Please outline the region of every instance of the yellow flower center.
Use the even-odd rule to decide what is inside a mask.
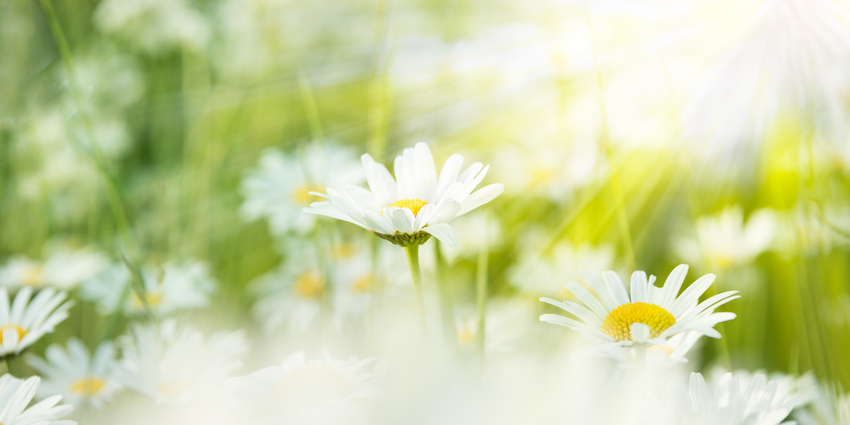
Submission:
[[[3,335],[7,329],[14,329],[16,332],[18,341],[24,337],[28,332],[27,330],[17,325],[11,324],[0,327],[0,344],[4,344]]]
[[[661,307],[656,305],[643,302],[636,302],[634,303],[624,304],[611,311],[602,323],[601,331],[619,341],[627,341],[632,340],[631,332],[630,328],[633,323],[641,323],[650,327],[650,338],[657,338],[660,334],[671,326],[676,323],[675,319],[668,311]]]
[[[428,204],[428,202],[417,198],[413,198],[411,199],[405,199],[397,201],[388,206],[403,208],[409,208],[412,212],[415,217],[424,205]]]
[[[292,197],[296,204],[304,206],[309,206],[310,203],[320,200],[320,197],[310,194],[310,192],[321,192],[325,189],[321,186],[305,184],[295,188],[292,193]]]
[[[331,253],[332,259],[337,260],[343,260],[348,259],[352,257],[356,251],[356,247],[352,244],[348,243],[340,243],[334,244],[331,248]]]
[[[476,332],[473,326],[462,326],[458,331],[458,341],[462,344],[466,345],[467,344],[471,344],[475,342],[476,336]]]
[[[315,270],[311,270],[302,274],[295,279],[294,289],[297,295],[307,299],[318,299],[323,295],[324,287],[320,274]]]
[[[42,267],[37,266],[31,268],[27,270],[24,277],[23,284],[29,286],[33,286],[42,284],[44,279]]]
[[[275,387],[275,395],[286,407],[303,408],[321,407],[324,402],[336,399],[343,399],[351,395],[352,389],[347,379],[339,372],[328,365],[322,364],[307,364],[286,373],[277,383]]]
[[[102,390],[105,385],[104,381],[98,378],[91,377],[88,377],[77,380],[70,385],[71,390],[84,396],[89,397],[98,393]]]
[[[144,298],[144,303],[150,308],[154,308],[158,306],[162,301],[162,294],[155,292],[146,292]],[[141,299],[137,293],[133,290],[132,297],[132,301],[133,305],[137,308],[143,308],[144,306]]]
[[[373,282],[373,276],[370,274],[366,274],[358,279],[352,284],[352,288],[355,292],[364,293],[368,292],[372,288]]]
[[[710,262],[713,265],[719,268],[724,269],[729,267],[734,264],[735,260],[734,256],[726,252],[716,252],[711,255]]]

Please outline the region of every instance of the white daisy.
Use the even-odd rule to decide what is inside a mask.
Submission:
[[[671,400],[665,404],[664,412],[670,415],[669,419],[662,423],[679,424],[710,425],[720,424],[729,425],[776,425],[782,423],[788,416],[794,407],[800,403],[800,397],[784,388],[773,380],[768,381],[765,375],[757,374],[751,377],[728,373],[708,386],[702,375],[698,373],[692,373],[690,377],[689,389],[671,388],[669,392]]]
[[[40,378],[36,376],[31,377],[25,380],[15,378],[9,374],[4,374],[0,379],[0,423],[7,425],[76,425],[75,421],[59,419],[73,411],[73,405],[57,405],[62,398],[59,394],[48,398],[27,408],[39,386]]]
[[[144,313],[147,308],[159,315],[169,315],[182,310],[200,308],[208,305],[210,297],[218,284],[211,275],[206,263],[193,260],[181,262],[166,262],[160,267],[147,266],[142,268],[142,275],[144,282],[144,302],[135,290],[130,291],[124,306],[124,311],[134,314]],[[131,276],[125,265],[116,263],[82,285],[81,297],[96,302],[102,314],[109,314],[117,309],[131,282]]]
[[[121,340],[123,358],[114,371],[114,376],[125,386],[151,397],[157,402],[170,402],[181,403],[208,396],[218,389],[233,372],[241,367],[240,357],[247,351],[247,345],[243,331],[220,332],[206,339],[202,333],[189,326],[178,326],[174,320],[168,320],[158,326],[134,324],[129,335],[125,335]]]
[[[13,257],[0,269],[0,285],[14,289],[26,286],[41,288],[49,286],[59,289],[68,289],[92,277],[102,270],[107,264],[106,258],[101,254],[89,248],[74,250],[59,250],[49,255],[42,261],[35,261],[23,256]]]
[[[367,401],[380,399],[383,395],[378,387],[383,379],[382,364],[376,364],[375,359],[341,361],[328,358],[317,360],[307,360],[303,352],[288,357],[281,366],[268,367],[243,377],[233,378],[226,384],[227,403],[230,410],[241,413],[251,423],[344,424],[367,423],[369,419]]]
[[[250,171],[242,183],[241,188],[245,200],[240,211],[245,219],[252,220],[266,218],[273,234],[280,235],[293,230],[303,234],[309,232],[313,229],[316,219],[313,215],[304,214],[301,209],[320,199],[310,193],[314,191],[320,191],[337,180],[352,183],[360,183],[363,179],[363,173],[354,153],[350,148],[334,144],[322,145],[314,142],[308,144],[302,152],[285,153],[275,149],[269,149],[261,156],[259,167]]]
[[[555,288],[549,283],[553,279],[578,282],[589,288],[589,282],[576,270],[587,270],[595,273],[612,269],[615,264],[616,253],[614,247],[607,244],[595,245],[587,243],[581,244],[575,244],[565,240],[558,243],[547,252],[542,253],[532,248],[523,250],[517,262],[510,266],[508,273],[509,282],[522,292],[526,294],[546,295],[552,297],[561,297],[568,294],[561,288]],[[540,247],[539,238],[535,238],[530,247]]]
[[[67,350],[60,345],[54,344],[48,347],[45,353],[45,359],[32,354],[27,355],[26,362],[43,376],[44,380],[38,390],[39,397],[44,398],[53,394],[62,394],[66,401],[76,406],[86,404],[98,409],[111,402],[114,396],[122,387],[113,376],[113,368],[117,365],[116,358],[116,350],[111,342],[104,342],[98,347],[93,356],[81,341],[75,338],[70,338],[67,343]]]
[[[696,237],[681,237],[673,241],[674,248],[679,256],[685,261],[722,269],[749,264],[769,248],[775,237],[779,222],[774,211],[767,209],[758,210],[752,213],[745,222],[742,208],[738,206],[731,206],[724,209],[719,215],[699,217],[696,222]]]
[[[543,302],[556,306],[575,316],[578,320],[554,314],[545,314],[540,317],[541,321],[563,326],[578,331],[586,338],[593,342],[591,348],[609,352],[619,347],[663,345],[673,336],[688,331],[695,331],[708,337],[721,338],[720,332],[712,328],[718,323],[736,318],[736,314],[728,312],[714,313],[715,308],[740,297],[735,295],[738,291],[729,291],[715,295],[700,303],[698,301],[715,280],[715,275],[711,274],[700,277],[679,295],[689,266],[682,264],[673,270],[661,289],[654,285],[655,275],[648,278],[644,272],[638,271],[632,274],[629,294],[619,275],[610,271],[603,273],[602,281],[591,275],[587,276],[596,294],[592,294],[579,283],[568,282],[563,286],[579,299],[582,304],[569,301],[560,302],[549,298],[540,298]]]
[[[461,173],[463,158],[460,154],[453,154],[445,163],[438,178],[430,150],[425,143],[419,143],[413,148],[408,148],[394,161],[395,180],[384,165],[376,163],[369,154],[364,154],[361,158],[370,190],[355,186],[335,186],[327,188],[327,194],[318,194],[328,201],[313,203],[305,212],[331,217],[352,223],[371,231],[380,237],[401,246],[421,245],[431,236],[450,246],[457,246],[457,237],[449,221],[491,201],[505,190],[503,184],[492,184],[473,192],[474,188],[485,178],[488,168],[476,162]]]
[[[842,392],[839,387],[822,384],[814,387],[813,393],[810,398],[805,408],[794,410],[794,418],[802,425],[850,425],[850,396]]]
[[[33,344],[46,333],[52,333],[56,325],[68,317],[68,310],[72,307],[73,301],[62,302],[67,298],[65,292],[57,292],[51,288],[42,289],[36,296],[32,298],[32,288],[24,287],[16,295],[10,307],[8,290],[0,287],[0,357],[19,354],[26,348]]]
[[[107,34],[116,35],[138,50],[150,54],[160,54],[173,50],[185,49],[199,51],[205,46],[210,36],[210,28],[202,15],[185,0],[108,0],[98,4],[94,12],[94,22],[100,30]]]

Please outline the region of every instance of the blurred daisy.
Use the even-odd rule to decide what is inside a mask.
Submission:
[[[166,262],[160,267],[147,266],[142,269],[144,292],[144,301],[134,289],[130,291],[123,307],[124,311],[135,314],[145,313],[146,307],[160,315],[169,315],[182,310],[205,307],[209,302],[209,298],[218,286],[205,262],[190,260],[183,262]],[[83,284],[81,294],[82,298],[97,303],[101,314],[109,314],[117,309],[131,282],[131,276],[125,265],[116,263]]]
[[[72,405],[57,405],[62,398],[62,395],[55,395],[48,398],[27,408],[36,392],[41,378],[34,376],[24,380],[18,379],[9,374],[4,374],[0,379],[0,423],[11,425],[76,425],[76,421],[64,420],[59,420],[74,410]]]
[[[354,153],[350,148],[334,144],[323,145],[313,142],[308,144],[302,152],[284,153],[276,149],[269,149],[261,156],[259,167],[250,171],[242,183],[241,190],[245,200],[241,208],[242,215],[246,220],[268,219],[272,234],[280,235],[290,231],[301,233],[309,233],[313,228],[316,220],[315,216],[303,213],[302,208],[309,206],[311,202],[322,199],[309,193],[322,190],[337,180],[346,182],[350,184],[363,182],[363,173]]]
[[[288,357],[281,366],[268,367],[243,377],[234,378],[228,381],[225,391],[228,407],[234,411],[239,412],[252,423],[343,424],[368,423],[368,401],[381,399],[382,394],[378,387],[383,379],[382,367],[374,359],[341,361],[326,357],[320,360],[306,360],[304,353],[298,353]]]
[[[94,12],[94,23],[104,33],[118,36],[140,51],[150,54],[160,54],[173,50],[186,50],[200,51],[207,43],[211,31],[203,16],[185,0],[107,0],[98,4]]]
[[[723,269],[749,264],[762,253],[769,249],[775,236],[778,225],[776,215],[772,210],[764,209],[753,212],[745,222],[742,209],[739,205],[725,208],[718,216],[702,216],[697,219],[695,237],[681,237],[673,241],[673,247],[680,258],[690,263],[705,264],[710,267]]]
[[[511,350],[518,346],[523,335],[527,334],[530,325],[534,323],[533,316],[525,303],[512,302],[505,300],[490,300],[485,323],[485,351],[502,352]],[[456,319],[457,339],[461,349],[470,350],[474,349],[478,334],[477,319],[476,312],[471,309],[459,313]]]
[[[669,413],[674,413],[667,423],[678,424],[713,425],[717,424],[732,425],[756,424],[761,425],[777,425],[784,421],[790,413],[800,402],[800,397],[781,388],[775,380],[768,381],[764,374],[757,374],[751,377],[740,377],[731,373],[725,374],[709,386],[700,373],[692,373],[688,390],[673,388],[669,391],[671,400],[664,406],[674,406],[674,409],[663,409]]]
[[[107,260],[103,255],[89,248],[84,248],[77,250],[59,250],[49,255],[42,261],[35,261],[23,256],[13,257],[0,269],[0,285],[14,289],[26,286],[37,288],[43,288],[49,286],[59,289],[68,289],[90,278],[107,266]]]
[[[153,398],[157,403],[164,402],[182,403],[213,394],[232,373],[241,367],[241,358],[248,349],[243,331],[219,332],[207,338],[200,332],[189,326],[178,326],[174,320],[168,320],[158,326],[134,324],[129,334],[121,338],[123,358],[114,371],[114,377],[125,386]]]
[[[331,217],[352,223],[371,231],[380,237],[400,246],[420,245],[433,236],[450,247],[458,244],[455,231],[447,222],[491,201],[505,190],[503,184],[492,184],[473,192],[474,188],[485,178],[488,168],[476,162],[461,173],[463,158],[460,154],[453,154],[445,163],[438,178],[430,150],[425,143],[418,143],[415,147],[405,149],[402,155],[396,157],[394,165],[396,178],[392,177],[384,165],[375,163],[370,155],[364,154],[361,158],[370,190],[355,186],[335,186],[327,188],[327,195],[321,194],[327,201],[313,203],[305,212]]]
[[[715,313],[715,308],[740,297],[735,295],[738,291],[728,291],[711,297],[701,303],[697,302],[715,280],[715,275],[709,274],[698,279],[679,295],[689,266],[682,264],[672,271],[663,287],[654,286],[655,276],[646,277],[645,272],[639,271],[632,273],[630,294],[618,275],[610,271],[603,273],[602,281],[592,275],[587,275],[596,296],[576,282],[568,282],[563,286],[578,298],[582,304],[569,301],[560,302],[549,298],[540,298],[543,302],[556,306],[575,316],[578,320],[554,314],[545,314],[540,317],[541,321],[563,326],[578,331],[592,343],[588,348],[603,351],[611,351],[619,347],[648,346],[662,346],[673,336],[688,331],[694,331],[709,337],[720,338],[720,333],[712,328],[718,323],[736,318],[736,314],[727,312]]]
[[[509,282],[522,292],[528,294],[545,295],[553,297],[563,297],[568,293],[547,283],[554,279],[561,281],[575,281],[589,288],[589,283],[578,270],[584,270],[596,273],[613,268],[615,261],[615,250],[611,245],[573,244],[566,240],[557,243],[548,253],[539,253],[532,249],[522,250],[517,262],[510,266],[508,273]],[[539,242],[532,246],[540,246]]]
[[[72,338],[67,341],[67,350],[56,344],[49,345],[45,353],[45,360],[33,354],[27,354],[26,362],[43,376],[44,380],[38,390],[39,398],[45,398],[52,394],[62,394],[66,401],[76,406],[86,404],[97,409],[103,408],[105,404],[110,403],[117,392],[122,388],[113,376],[113,368],[117,365],[116,358],[116,351],[111,342],[104,342],[98,347],[93,356],[80,340]]]
[[[0,357],[19,354],[25,349],[40,339],[44,334],[53,332],[55,326],[68,317],[68,310],[72,307],[73,301],[62,302],[66,300],[66,294],[62,292],[57,293],[53,288],[42,289],[36,296],[32,297],[33,290],[29,287],[23,287],[16,295],[10,307],[9,294],[7,288],[0,288]]]
[[[814,392],[805,407],[794,411],[794,417],[800,425],[850,425],[850,396],[843,394],[839,387],[824,385],[814,386]]]

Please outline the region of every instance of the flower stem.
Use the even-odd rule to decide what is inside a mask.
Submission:
[[[14,373],[13,374],[12,362],[12,358],[15,356],[8,356],[5,358],[5,362],[7,369],[7,373],[15,377],[19,377]]]
[[[423,335],[427,335],[427,330],[425,317],[423,293],[421,284],[422,280],[420,267],[418,250],[419,245],[410,245],[405,248],[410,269],[416,305],[416,308],[420,329]]]
[[[436,277],[440,300],[441,320],[445,342],[447,346],[452,348],[457,345],[457,333],[455,321],[452,291],[445,277],[445,261],[442,255],[441,247],[439,241],[434,242],[435,251]]]

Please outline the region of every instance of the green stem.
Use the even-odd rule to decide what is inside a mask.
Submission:
[[[425,316],[424,301],[422,287],[422,281],[418,250],[419,245],[410,245],[405,248],[410,269],[416,305],[416,308],[420,329],[423,335],[427,335],[427,329]]]
[[[483,236],[484,243],[479,253],[476,275],[476,306],[477,312],[476,349],[479,356],[483,360],[486,337],[485,331],[486,327],[486,316],[488,293],[488,285],[489,239],[489,225],[488,230]]]
[[[436,240],[434,244],[435,250],[435,258],[437,287],[439,292],[441,315],[441,320],[444,337],[446,344],[450,347],[455,347],[457,342],[457,334],[454,311],[453,295],[450,287],[445,277],[445,261],[441,251],[441,244]]]
[[[13,356],[8,356],[5,358],[5,362],[7,369],[7,373],[15,377],[20,377],[16,375],[18,374],[13,373],[12,362],[12,360]]]

